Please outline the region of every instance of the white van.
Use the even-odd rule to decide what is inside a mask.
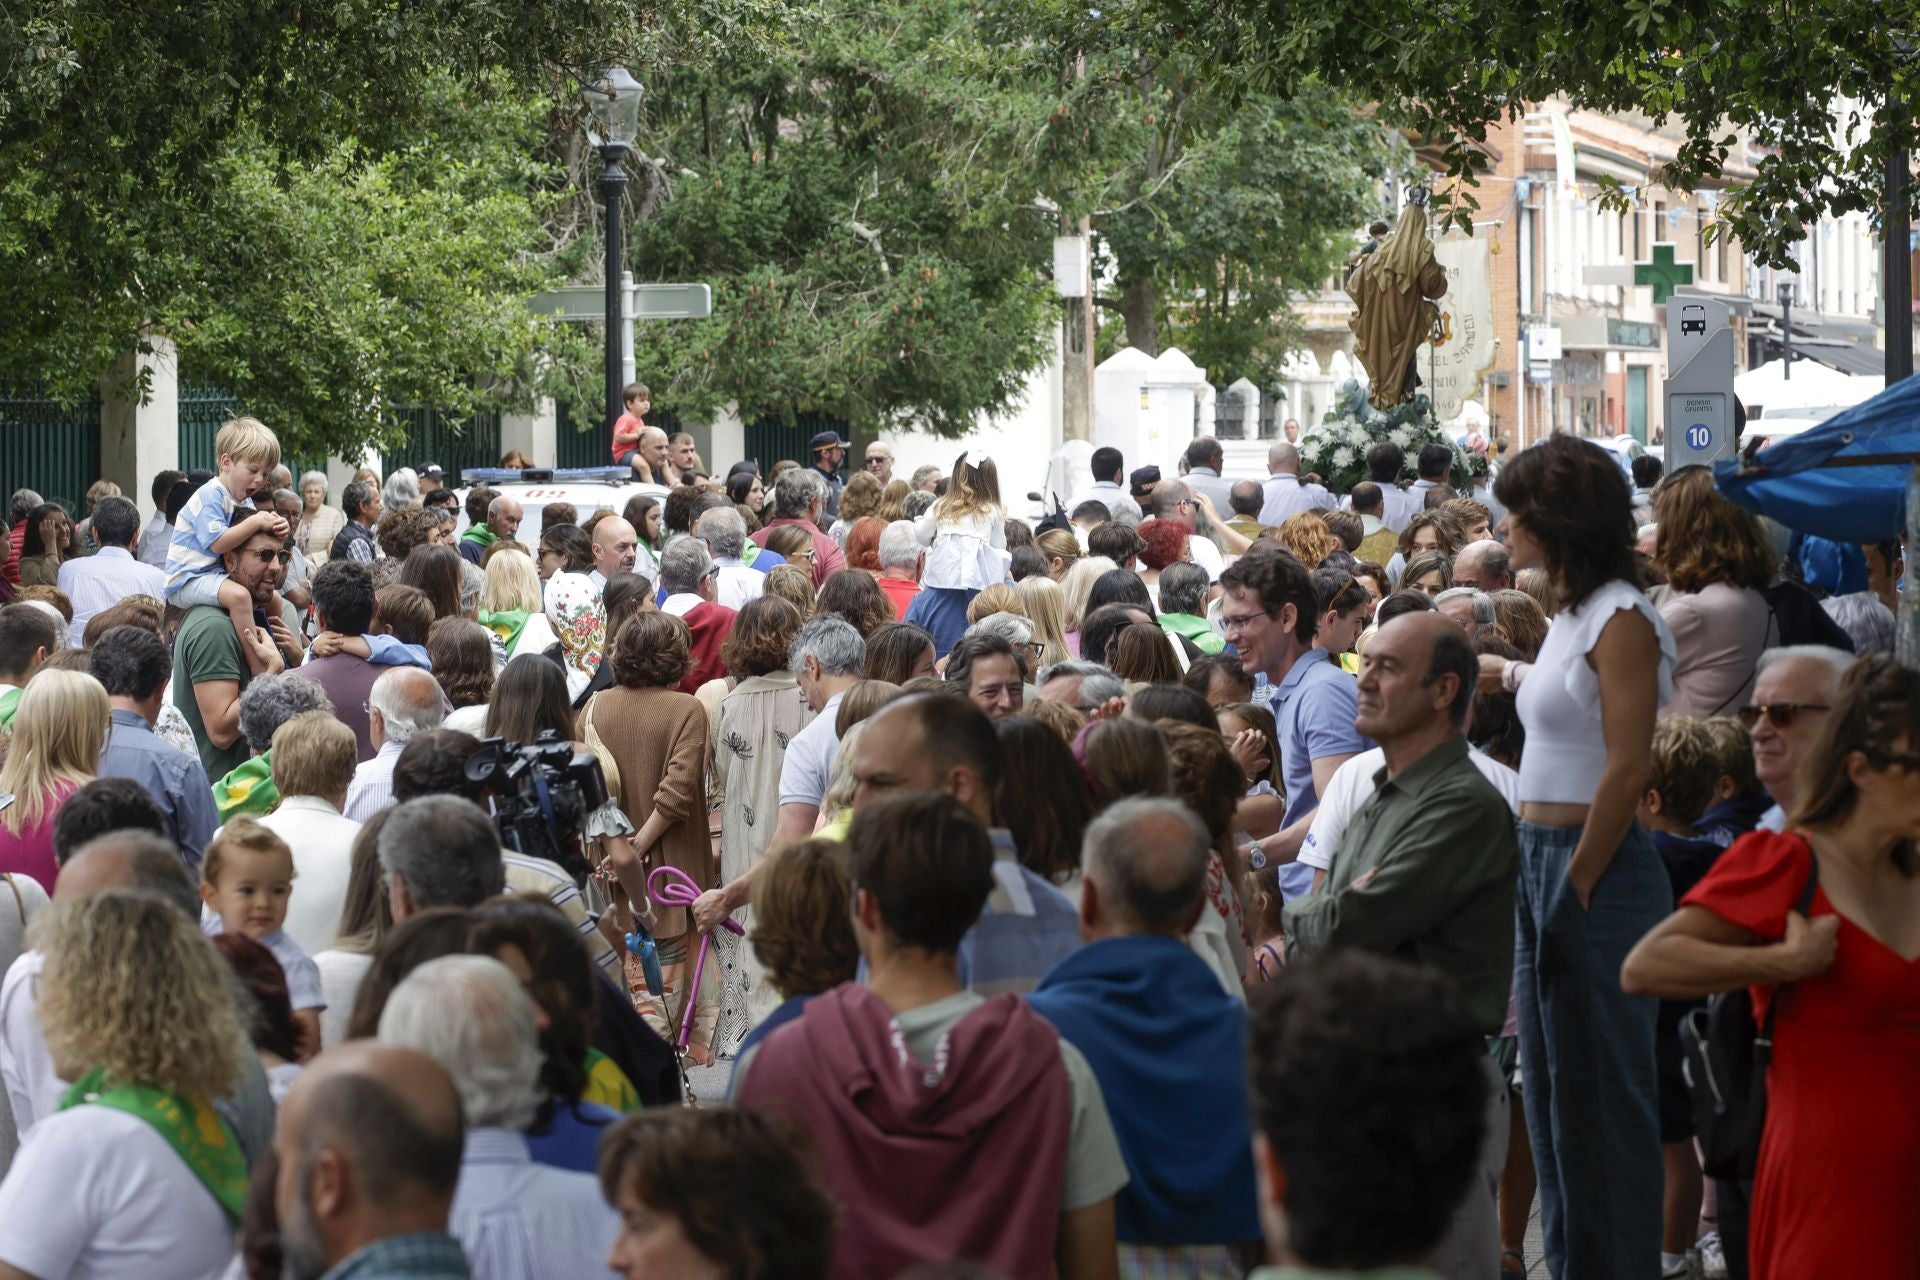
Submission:
[[[651,496],[663,502],[670,491],[667,486],[637,481],[627,467],[610,466],[574,469],[532,468],[527,469],[471,468],[462,470],[457,493],[462,503],[459,532],[468,526],[464,511],[465,500],[472,487],[482,484],[518,501],[524,509],[516,540],[536,552],[542,526],[542,510],[549,504],[567,502],[575,507],[582,524],[597,510],[604,509],[618,515],[633,496]]]

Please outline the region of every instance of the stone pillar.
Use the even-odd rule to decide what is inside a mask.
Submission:
[[[150,506],[153,481],[161,471],[179,469],[177,351],[169,339],[157,336],[151,339],[151,354],[128,351],[117,360],[113,372],[101,382],[100,477],[111,480],[144,511]],[[144,398],[139,392],[137,380],[144,374],[148,381]]]
[[[729,404],[716,411],[707,427],[708,441],[704,443],[707,450],[703,455],[711,473],[724,478],[726,469],[735,462],[746,458],[745,425],[738,415],[736,406]]]
[[[539,399],[531,413],[502,413],[500,423],[500,452],[502,457],[516,449],[521,450],[539,466],[557,466],[557,413],[554,399],[544,397]]]

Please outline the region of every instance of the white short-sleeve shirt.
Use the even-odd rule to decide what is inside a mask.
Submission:
[[[39,951],[28,951],[15,960],[0,987],[0,1069],[18,1132],[23,1135],[40,1119],[52,1113],[67,1086],[56,1073],[38,1016],[36,985],[45,960]]]
[[[232,1226],[215,1197],[160,1134],[141,1118],[103,1106],[81,1105],[44,1117],[28,1133],[0,1190],[0,1261],[34,1276],[158,1280],[200,1280],[223,1273],[235,1251]]]
[[[1385,764],[1385,751],[1377,747],[1354,756],[1339,767],[1330,780],[1296,861],[1322,871],[1330,869],[1334,851],[1350,819],[1375,792],[1374,777]],[[1519,803],[1519,775],[1513,769],[1472,748],[1468,757],[1517,814]]]
[[[837,694],[829,699],[812,721],[789,741],[782,766],[779,787],[781,804],[821,805],[830,781],[839,741],[835,728],[838,707],[844,694]]]

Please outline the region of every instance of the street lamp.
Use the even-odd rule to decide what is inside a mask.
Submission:
[[[621,164],[637,137],[640,101],[645,90],[623,67],[611,67],[582,89],[581,96],[594,124],[588,135],[590,142],[598,147],[603,161],[601,189],[605,205],[606,278],[606,411],[609,430],[624,411],[621,380],[624,313],[622,294],[622,201],[627,179]]]
[[[1782,311],[1783,357],[1783,380],[1791,380],[1791,364],[1793,357],[1791,331],[1791,309],[1794,293],[1793,281],[1782,281],[1776,284],[1776,296]]]

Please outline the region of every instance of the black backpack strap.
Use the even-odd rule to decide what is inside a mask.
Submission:
[[[1783,991],[1776,985],[1769,1000],[1769,1004],[1762,1028],[1755,1040],[1754,1066],[1757,1073],[1763,1076],[1770,1059],[1775,1020]],[[1809,845],[1810,871],[1795,909],[1805,918],[1814,900],[1819,880],[1818,862]]]

